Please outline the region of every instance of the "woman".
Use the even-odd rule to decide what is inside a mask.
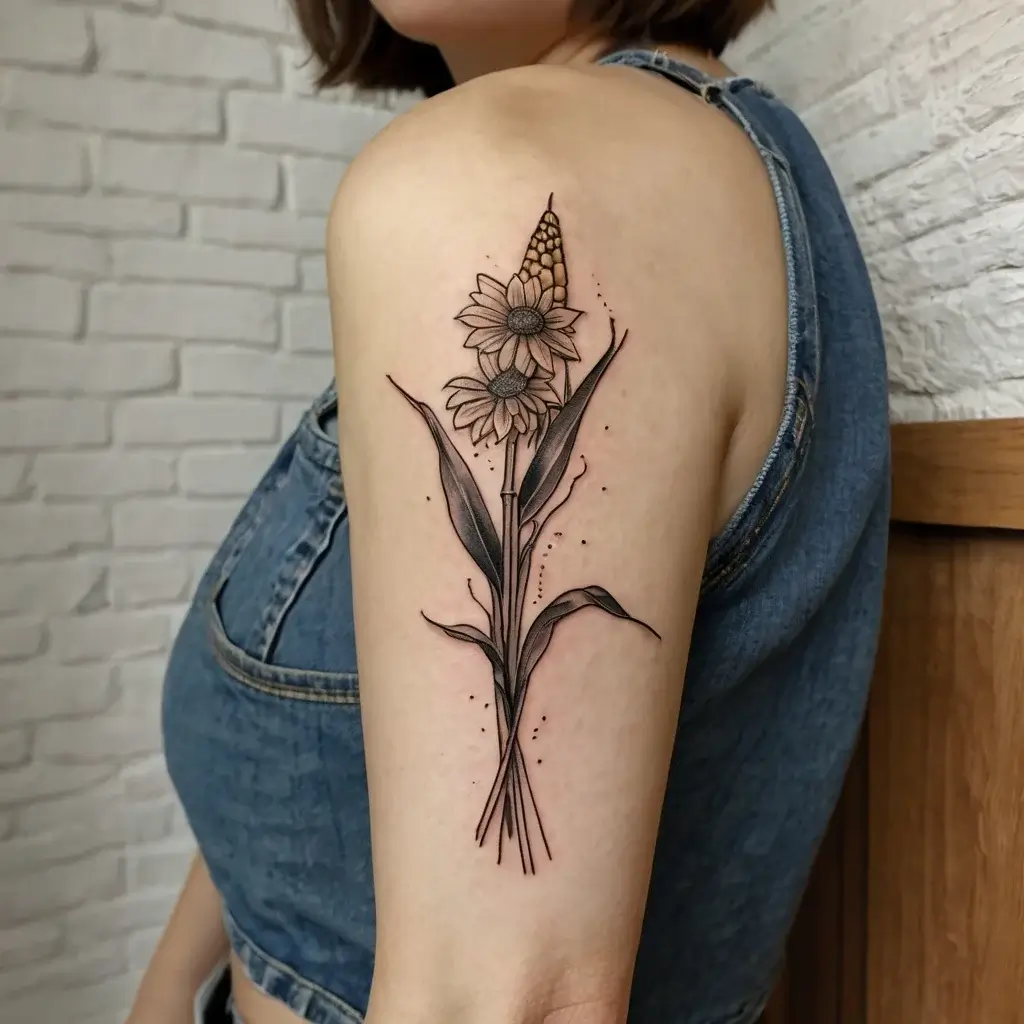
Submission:
[[[201,852],[137,999],[132,1024],[184,1024],[198,987],[205,1017],[249,1024],[479,1022],[747,1024],[768,999],[791,919],[836,799],[864,706],[879,619],[888,501],[886,378],[878,316],[859,251],[828,169],[796,117],[761,85],[733,75],[716,56],[765,4],[759,0],[301,0],[296,9],[326,83],[424,88],[431,96],[370,143],[340,184],[327,231],[338,389],[321,396],[267,473],[207,572],[171,658],[163,703],[167,759]]]

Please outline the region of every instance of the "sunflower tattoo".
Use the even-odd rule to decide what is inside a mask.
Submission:
[[[502,862],[504,838],[515,839],[523,874],[536,874],[535,844],[538,838],[549,860],[551,849],[534,795],[519,734],[531,677],[563,619],[590,607],[640,626],[659,639],[652,627],[630,615],[606,589],[595,584],[566,591],[547,604],[524,629],[525,595],[537,542],[552,515],[567,503],[583,470],[570,480],[567,493],[556,501],[556,492],[566,474],[583,416],[598,385],[629,334],[617,339],[614,320],[610,321],[611,341],[574,391],[568,364],[580,361],[574,326],[584,312],[568,306],[568,278],[561,229],[551,197],[529,242],[518,272],[505,284],[487,274],[478,274],[470,305],[457,314],[456,321],[471,330],[463,345],[477,353],[478,373],[455,376],[444,385],[454,431],[467,431],[471,444],[504,445],[504,473],[501,486],[502,518],[500,534],[474,475],[430,405],[413,398],[389,376],[389,380],[425,421],[436,447],[449,519],[465,550],[489,584],[490,608],[470,596],[484,613],[486,629],[467,623],[446,626],[424,615],[426,621],[452,639],[478,646],[490,665],[497,725],[497,770],[474,835],[482,848],[497,817],[497,862]],[[517,466],[520,443],[536,449],[522,473]]]

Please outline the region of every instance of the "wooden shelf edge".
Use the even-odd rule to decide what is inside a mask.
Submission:
[[[892,460],[893,488],[891,520],[897,522],[979,528],[1024,530],[1024,418],[901,424],[892,427]]]

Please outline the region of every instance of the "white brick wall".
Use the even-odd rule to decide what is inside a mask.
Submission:
[[[1024,415],[1024,79],[1024,14],[1019,0],[778,0],[779,14],[765,19],[729,55],[735,67],[767,82],[802,113],[826,153],[848,200],[873,276],[886,327],[894,417],[906,420]]]
[[[343,166],[406,99],[389,95],[313,97],[281,0],[0,0],[0,1002],[4,1024],[74,1020],[80,1024],[112,1024],[126,1008],[188,859],[188,838],[159,758],[156,715],[160,678],[170,639],[198,572],[283,436],[331,374],[323,257],[324,213]],[[806,113],[848,194],[886,312],[897,414],[905,416],[1024,414],[1024,349],[1014,343],[1024,320],[1024,27],[1017,0],[779,0],[780,15],[765,20],[733,55],[733,63],[764,78]]]
[[[162,766],[158,721],[160,682],[170,642],[198,574],[299,412],[331,379],[323,262],[324,216],[342,170],[366,138],[392,117],[398,97],[313,97],[282,0],[0,0],[0,1018],[6,1024],[118,1024],[180,886],[192,847]]]

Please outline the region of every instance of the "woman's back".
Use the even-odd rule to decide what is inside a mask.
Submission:
[[[464,998],[477,974],[500,994],[516,964],[538,959],[563,1004],[612,1005],[619,999],[672,751],[630,1006],[630,1021],[746,1024],[766,1000],[787,928],[836,797],[864,705],[878,625],[887,518],[888,454],[884,352],[870,285],[840,200],[816,148],[790,111],[746,79],[718,80],[658,53],[625,50],[604,61],[643,70],[585,69],[565,92],[528,70],[496,107],[487,84],[451,138],[429,110],[374,146],[336,206],[334,272],[344,461],[333,439],[334,393],[324,396],[285,448],[210,569],[175,651],[164,696],[168,764],[225,907],[235,951],[255,986],[311,1021],[350,1022],[366,1010],[376,949],[413,1001],[434,998],[432,976],[447,962],[443,999]],[[520,450],[514,425],[500,437],[500,420],[530,380],[553,390]],[[551,622],[529,698],[508,681],[510,650],[524,657],[545,613]],[[564,118],[534,114],[589,82],[606,101],[584,100]],[[374,822],[373,880],[359,694],[365,703]],[[529,292],[532,265],[551,271],[553,297]],[[651,122],[626,128],[627,112],[641,90]],[[544,474],[556,476],[565,507],[542,502]],[[525,515],[510,559],[509,506]],[[458,383],[444,412],[443,380],[477,380],[483,392]],[[533,334],[510,329],[532,315],[547,325]],[[526,639],[508,637],[517,599]],[[603,148],[589,148],[602,115],[609,125]],[[524,567],[518,595],[505,593],[515,566]],[[533,830],[529,877],[521,840]],[[611,347],[599,324],[613,314]],[[636,149],[620,163],[616,140]]]

